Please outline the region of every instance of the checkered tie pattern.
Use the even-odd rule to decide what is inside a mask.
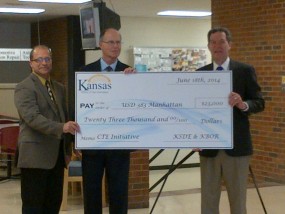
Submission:
[[[112,67],[111,66],[107,66],[104,70],[105,71],[113,71]]]
[[[224,70],[222,66],[218,66],[216,70],[220,71]]]
[[[51,88],[50,82],[47,80],[45,84],[49,95],[51,100],[54,102],[55,102],[53,94]]]

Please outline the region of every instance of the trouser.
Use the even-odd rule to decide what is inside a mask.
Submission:
[[[22,209],[22,214],[58,214],[59,212],[62,200],[63,185],[64,167],[64,160],[63,155],[59,155],[57,162],[54,168],[49,170],[43,169],[21,168],[21,185]]]
[[[201,214],[219,214],[219,206],[221,191],[221,184],[222,180],[224,180],[228,195],[230,206],[231,214],[246,214],[246,203],[247,181],[248,177],[249,169],[250,156],[245,156],[233,157],[226,154],[224,150],[219,150],[217,157],[206,157],[200,156],[201,176]]]
[[[83,178],[84,200],[84,214],[102,214],[102,181],[103,175],[105,170],[107,181],[109,201],[109,214],[127,214],[128,206],[128,180],[129,174],[130,156],[130,152],[124,152],[113,150],[109,151],[103,150],[99,150],[94,152],[94,154],[88,154],[82,151],[82,166]]]

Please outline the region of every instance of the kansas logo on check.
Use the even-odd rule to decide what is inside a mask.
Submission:
[[[112,83],[110,78],[103,74],[95,74],[88,79],[78,79],[78,83],[77,81],[79,91],[99,91],[110,90],[112,87]]]

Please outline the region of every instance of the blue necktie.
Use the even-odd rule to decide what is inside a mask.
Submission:
[[[224,70],[222,66],[219,66],[215,69],[219,71]]]
[[[105,71],[113,71],[112,67],[111,66],[107,66],[104,70]]]

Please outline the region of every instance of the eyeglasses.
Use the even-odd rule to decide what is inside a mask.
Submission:
[[[39,57],[39,58],[31,60],[32,61],[34,61],[38,63],[44,63],[42,62],[50,63],[52,59],[49,57],[44,57],[46,58]]]
[[[122,42],[120,41],[102,41],[102,42],[107,44],[111,46],[118,45],[118,46],[122,44]]]

